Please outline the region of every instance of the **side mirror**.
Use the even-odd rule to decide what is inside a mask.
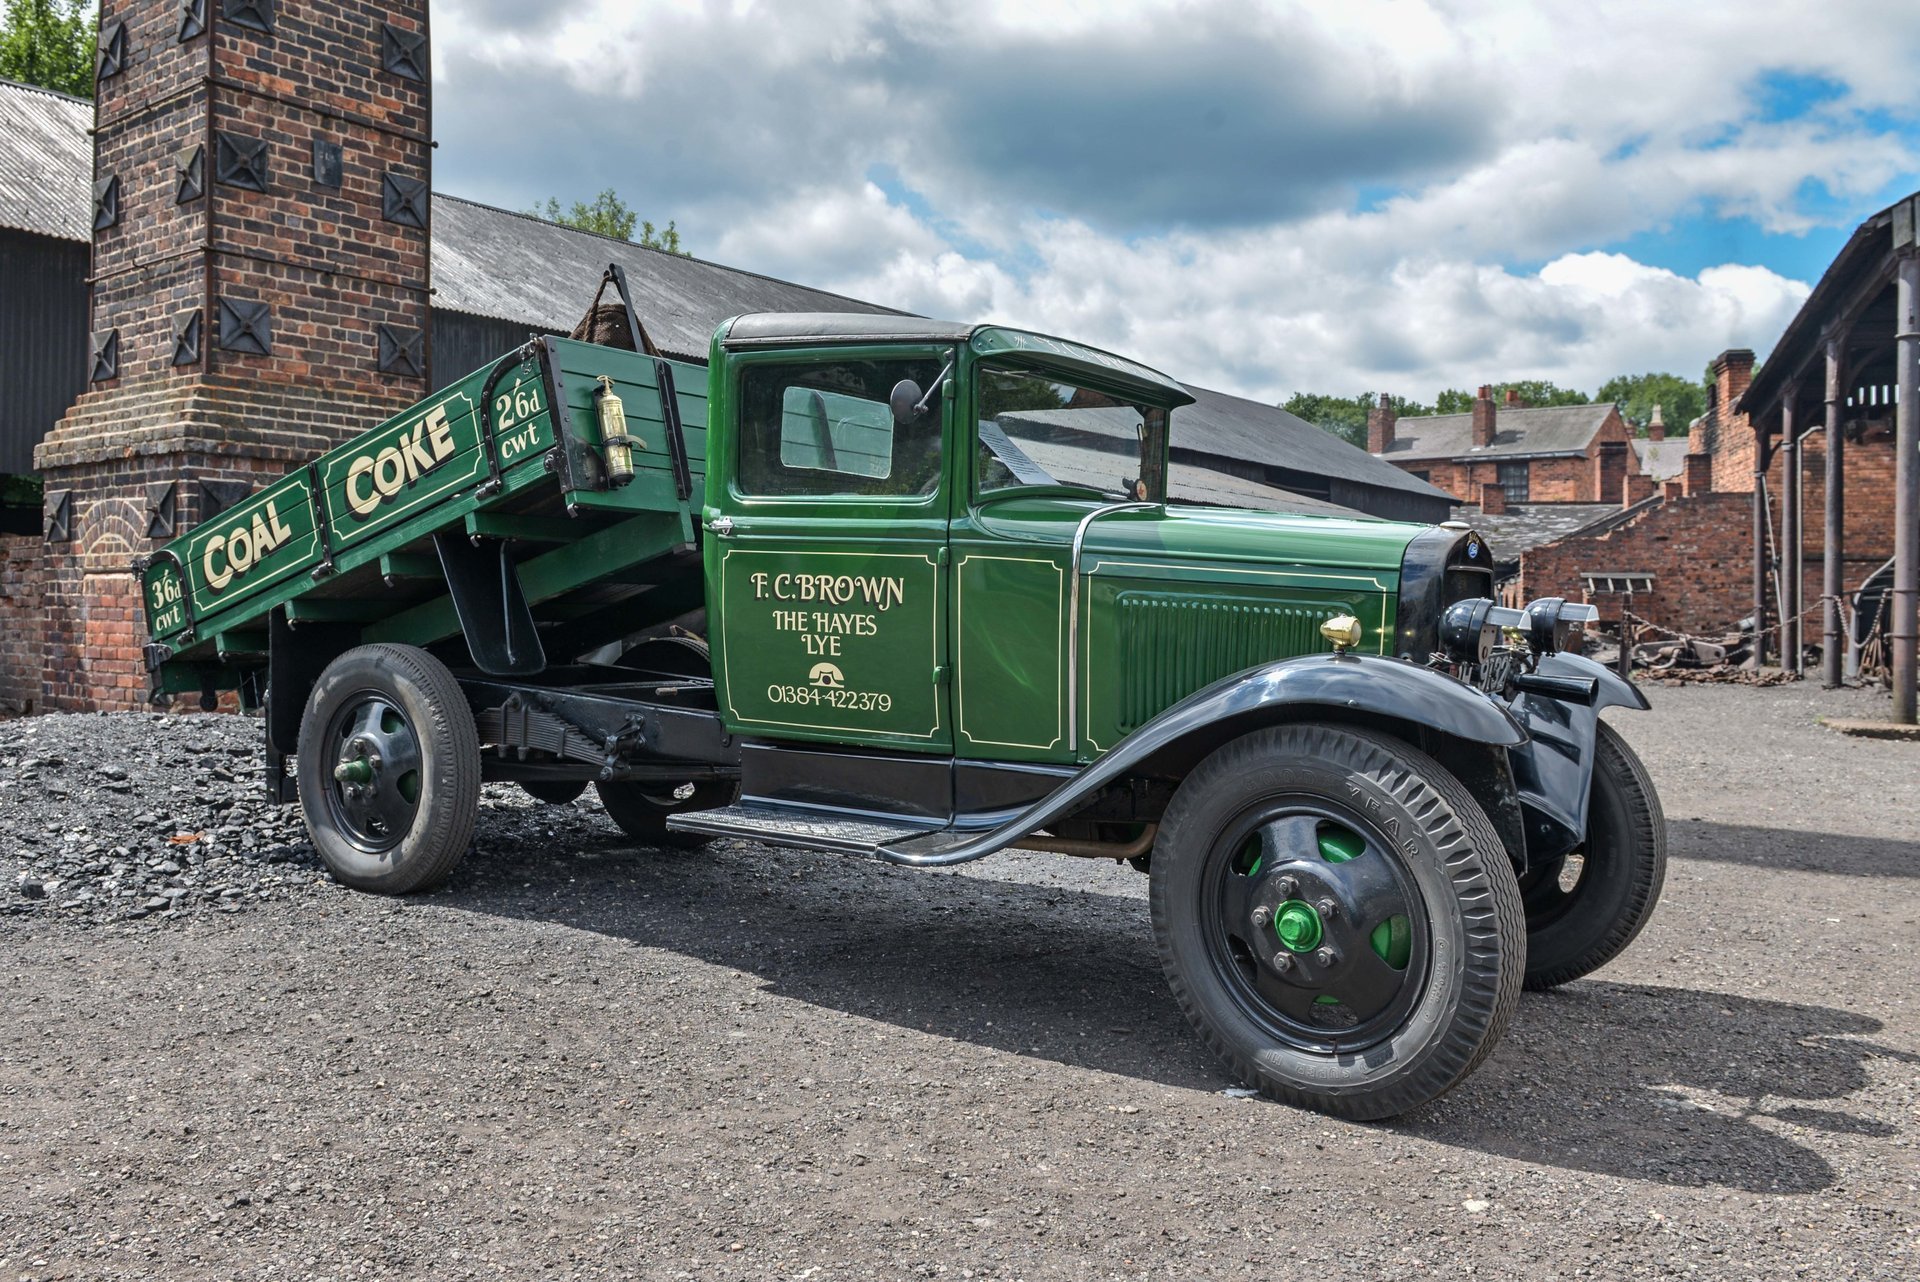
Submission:
[[[889,396],[889,407],[896,426],[905,427],[917,421],[925,411],[922,406],[923,392],[917,383],[910,379],[903,379],[894,385]]]

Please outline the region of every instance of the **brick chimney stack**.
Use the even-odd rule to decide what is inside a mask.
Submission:
[[[1665,441],[1666,431],[1660,404],[1655,404],[1652,409],[1648,426],[1647,437],[1650,441]]]
[[[420,398],[429,390],[430,77],[427,0],[333,0],[326,4],[276,4],[269,0],[102,0],[93,151],[90,384],[35,454],[46,485],[43,707],[67,710],[140,706],[146,692],[137,558],[240,501],[251,490]]]
[[[1728,349],[1715,358],[1710,367],[1716,390],[1715,405],[1723,424],[1733,416],[1735,404],[1751,384],[1755,359],[1755,353],[1748,349]]]
[[[1368,451],[1372,454],[1382,454],[1391,447],[1394,442],[1397,414],[1387,393],[1383,392],[1378,396],[1378,403],[1368,410]]]
[[[1522,409],[1527,407],[1525,402],[1521,398],[1517,388],[1508,387],[1505,391],[1505,404],[1508,408],[1517,409]]]
[[[1472,444],[1474,448],[1484,448],[1493,444],[1496,428],[1496,412],[1490,385],[1481,385],[1472,407]]]
[[[1480,486],[1480,507],[1483,515],[1499,515],[1507,512],[1506,493],[1504,485],[1496,483],[1487,483]]]
[[[1627,473],[1628,442],[1619,440],[1599,442],[1594,460],[1595,482],[1593,501],[1603,503],[1622,503]]]

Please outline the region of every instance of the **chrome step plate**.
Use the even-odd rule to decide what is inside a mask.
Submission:
[[[666,824],[671,831],[711,836],[728,836],[780,846],[875,857],[884,846],[945,831],[941,828],[887,820],[833,816],[802,809],[741,802],[728,807],[670,815]]]

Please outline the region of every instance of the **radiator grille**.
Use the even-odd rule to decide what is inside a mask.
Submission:
[[[1120,729],[1131,731],[1180,699],[1223,677],[1264,662],[1327,649],[1317,630],[1320,623],[1340,610],[1335,606],[1290,606],[1143,593],[1123,593],[1117,601],[1121,677],[1119,681]]]

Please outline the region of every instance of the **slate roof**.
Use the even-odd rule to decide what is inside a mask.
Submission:
[[[1658,442],[1645,438],[1632,438],[1631,444],[1639,463],[1640,472],[1651,477],[1658,483],[1677,478],[1684,470],[1689,441],[1686,437],[1670,438]]]
[[[435,308],[568,331],[585,315],[604,269],[617,261],[627,272],[641,322],[663,352],[704,362],[715,327],[730,316],[753,312],[845,312],[900,316],[907,313],[686,256],[671,254],[436,192],[433,198],[432,272]]]
[[[1517,563],[1522,553],[1602,524],[1621,514],[1624,508],[1619,503],[1541,503],[1537,504],[1509,504],[1506,512],[1493,515],[1483,514],[1477,506],[1458,506],[1453,511],[1453,519],[1463,521],[1485,536],[1498,564],[1507,565]]]
[[[1278,407],[1186,383],[1197,403],[1174,411],[1172,441],[1176,455],[1190,451],[1252,461],[1430,498],[1447,497],[1446,492],[1379,460],[1330,433]]]
[[[90,242],[90,190],[93,158],[90,135],[93,113],[92,101],[0,79],[0,226],[72,241]]]
[[[1121,479],[1137,472],[1137,414],[1127,409],[1086,408],[1060,411],[1030,410],[1003,413],[995,421],[1023,454],[1058,481],[1115,490]],[[1308,497],[1201,464],[1174,460],[1169,468],[1168,497],[1174,502],[1356,518],[1367,514],[1323,500]],[[1182,417],[1191,407],[1173,411],[1177,440]]]
[[[1425,460],[1501,457],[1516,458],[1583,454],[1614,408],[1612,403],[1572,406],[1519,408],[1497,407],[1494,442],[1489,446],[1477,449],[1472,446],[1471,414],[1461,414],[1403,417],[1396,422],[1394,443],[1378,457],[1399,462]]]

